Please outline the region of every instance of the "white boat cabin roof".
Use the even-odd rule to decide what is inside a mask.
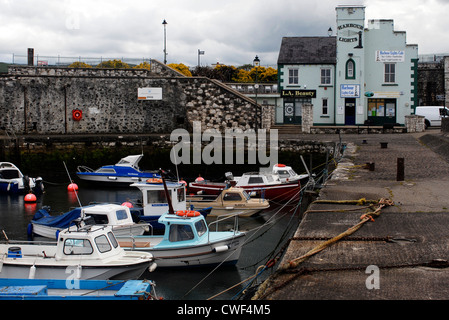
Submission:
[[[95,204],[97,205],[87,206],[82,208],[82,213],[86,216],[91,216],[94,220],[96,224],[103,224],[124,225],[128,225],[133,223],[132,217],[130,211],[128,207],[115,204]]]
[[[79,229],[75,226],[60,232],[58,237],[56,254],[55,256],[56,260],[65,260],[70,259],[77,260],[81,257],[91,259],[102,259],[114,256],[123,252],[123,250],[119,245],[112,231],[112,228],[108,226],[94,226],[83,227]]]
[[[141,155],[132,155],[122,158],[119,162],[114,165],[119,166],[133,167],[138,168],[138,164],[141,159],[143,156],[143,154],[139,154]]]

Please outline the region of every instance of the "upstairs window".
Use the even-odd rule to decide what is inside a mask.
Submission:
[[[298,73],[299,75],[299,70],[297,69],[289,69],[289,76],[288,83],[291,85],[297,85],[299,82],[299,78]]]
[[[355,69],[355,62],[353,59],[349,59],[346,64],[346,79],[355,79],[356,70]]]
[[[321,71],[321,85],[330,85],[331,83],[331,69],[329,68],[322,68]]]
[[[384,82],[387,83],[395,83],[395,64],[393,63],[385,63],[384,68]]]

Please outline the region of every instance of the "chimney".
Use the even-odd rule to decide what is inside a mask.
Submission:
[[[34,64],[34,48],[28,48],[28,66],[33,66]]]

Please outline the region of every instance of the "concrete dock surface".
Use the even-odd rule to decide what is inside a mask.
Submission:
[[[331,177],[322,188],[316,201],[309,206],[277,269],[258,289],[252,299],[293,300],[418,300],[449,299],[449,138],[438,130],[428,130],[424,133],[390,134],[341,135],[341,141],[347,145],[344,155]],[[338,237],[358,224],[359,229],[339,239]],[[387,199],[393,202],[383,207],[379,205],[379,199]],[[337,139],[336,135],[330,136],[323,135],[312,139]],[[306,254],[317,248],[323,249],[316,253]]]

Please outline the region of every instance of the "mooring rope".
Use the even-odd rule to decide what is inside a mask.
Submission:
[[[312,256],[320,252],[326,248],[334,244],[343,238],[352,234],[362,227],[367,221],[374,221],[374,217],[378,217],[381,213],[381,209],[385,207],[394,205],[393,201],[383,198],[378,201],[378,206],[375,211],[364,214],[360,217],[361,221],[348,229],[344,232],[329,240],[323,242],[305,254],[297,258],[291,260],[281,265],[275,273],[261,284],[256,293],[251,299],[254,300],[263,299],[276,290],[301,274],[295,274],[281,284],[270,289],[269,286],[279,275],[289,270],[296,268],[300,264]]]

